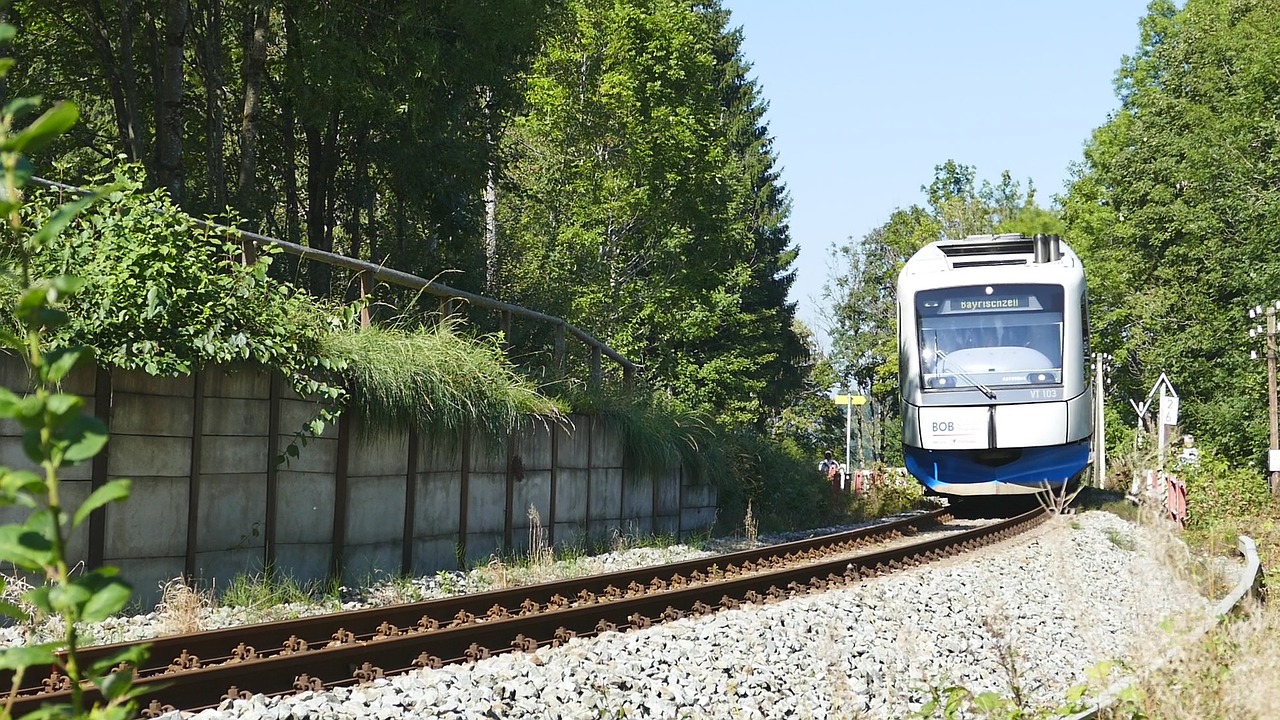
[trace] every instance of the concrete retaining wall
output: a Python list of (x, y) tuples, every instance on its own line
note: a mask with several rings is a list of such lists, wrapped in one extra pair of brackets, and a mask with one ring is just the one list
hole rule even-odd
[[(526, 551), (534, 534), (552, 545), (604, 541), (613, 533), (685, 535), (707, 531), (716, 517), (714, 488), (683, 485), (679, 467), (662, 475), (639, 475), (626, 466), (620, 437), (590, 416), (572, 416), (566, 425), (549, 425), (532, 418), (508, 439), (419, 437), (410, 430), (373, 435), (361, 431), (359, 418), (347, 417), (302, 445), (294, 434), (314, 416), (315, 405), (297, 396), (276, 376), (256, 367), (213, 368), (184, 378), (157, 378), (133, 371), (77, 370), (63, 388), (86, 397), (87, 409), (107, 422), (112, 434), (106, 451), (93, 462), (67, 469), (62, 476), (67, 507), (75, 507), (94, 488), (118, 476), (134, 480), (131, 499), (96, 511), (70, 542), (72, 561), (119, 566), (144, 605), (155, 602), (162, 582), (184, 575), (218, 587), (240, 574), (261, 572), (267, 566), (303, 581), (337, 577), (355, 584), (380, 574), (427, 574)], [(0, 421), (0, 465), (29, 467), (21, 449), (21, 429), (12, 421)], [(14, 356), (0, 356), (0, 382), (17, 393), (30, 387), (24, 365)], [(0, 507), (0, 522), (19, 521), (26, 511)], [(296, 442), (299, 454), (282, 464), (275, 462)]]

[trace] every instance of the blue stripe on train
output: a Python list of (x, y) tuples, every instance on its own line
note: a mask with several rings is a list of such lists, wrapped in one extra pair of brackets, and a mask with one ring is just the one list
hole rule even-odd
[(905, 466), (910, 473), (928, 488), (935, 489), (944, 484), (1005, 483), (1035, 487), (1047, 483), (1051, 487), (1059, 487), (1081, 472), (1089, 463), (1090, 441), (1082, 442), (1059, 446), (1024, 448), (1019, 458), (1004, 465), (992, 466), (979, 463), (974, 459), (980, 451), (966, 450), (927, 450), (908, 446), (904, 448)]

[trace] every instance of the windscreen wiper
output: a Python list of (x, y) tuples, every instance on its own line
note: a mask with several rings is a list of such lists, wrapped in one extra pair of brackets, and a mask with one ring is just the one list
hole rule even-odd
[[(978, 382), (961, 370), (953, 370), (948, 367), (948, 372), (954, 373), (969, 383), (976, 389), (983, 393), (987, 397), (992, 400), (997, 400), (996, 393), (984, 384)], [(937, 348), (934, 348), (935, 355), (944, 360), (948, 359), (948, 354)]]

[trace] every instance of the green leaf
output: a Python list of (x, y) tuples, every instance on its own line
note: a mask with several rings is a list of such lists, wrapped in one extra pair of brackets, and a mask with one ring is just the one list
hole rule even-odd
[(66, 425), (68, 420), (74, 417), (84, 405), (84, 400), (77, 395), (61, 393), (56, 393), (49, 396), (46, 401), (46, 411), (52, 417), (54, 428)]
[(59, 646), (55, 643), (44, 643), (35, 645), (13, 646), (0, 651), (0, 669), (12, 670), (39, 665), (53, 665), (56, 659), (55, 653)]
[(0, 526), (0, 559), (13, 563), (26, 570), (39, 571), (53, 562), (52, 543), (44, 536), (27, 528), (14, 525)]
[(47, 491), (44, 477), (31, 470), (12, 470), (4, 469), (4, 473), (0, 473), (0, 492), (7, 496), (13, 496), (21, 492), (44, 495)]
[(115, 479), (110, 481), (93, 491), (80, 506), (75, 513), (72, 523), (73, 528), (79, 526), (90, 516), (91, 512), (111, 502), (127, 498), (131, 491), (131, 481), (127, 479)]
[(59, 235), (67, 225), (85, 209), (99, 198), (102, 190), (98, 190), (58, 207), (45, 223), (28, 241), (28, 246), (33, 250), (37, 250)]
[(7, 43), (12, 41), (16, 35), (17, 31), (16, 27), (14, 25), (7, 23), (0, 23), (0, 43)]
[(15, 619), (21, 622), (26, 622), (30, 616), (23, 608), (9, 601), (0, 600), (0, 615)]
[(48, 600), (55, 613), (75, 618), (78, 614), (77, 610), (88, 602), (93, 593), (87, 588), (75, 582), (65, 585), (54, 585), (49, 588)]
[[(132, 587), (118, 577), (103, 578), (104, 582), (94, 590), (92, 597), (82, 610), (81, 619), (87, 622), (99, 622), (119, 612), (129, 603), (132, 593)], [(85, 581), (91, 576), (82, 576), (77, 582)]]
[(79, 111), (75, 104), (63, 101), (56, 104), (27, 127), (0, 144), (0, 150), (25, 153), (35, 152), (45, 147), (73, 127), (79, 117)]
[(38, 107), (41, 103), (41, 98), (37, 96), (33, 97), (24, 97), (16, 98), (5, 105), (3, 111), (5, 115), (15, 116), (30, 108)]
[(98, 418), (85, 415), (81, 415), (55, 434), (59, 441), (65, 441), (64, 459), (69, 463), (81, 462), (97, 455), (105, 445), (108, 439), (108, 433), (105, 424)]
[(134, 673), (132, 669), (128, 668), (123, 670), (111, 673), (102, 678), (98, 685), (104, 698), (110, 701), (121, 699), (132, 686)]

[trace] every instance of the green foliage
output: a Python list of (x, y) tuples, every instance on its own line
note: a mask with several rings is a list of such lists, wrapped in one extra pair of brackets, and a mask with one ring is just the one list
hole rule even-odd
[(1267, 514), (1274, 503), (1264, 474), (1255, 469), (1234, 467), (1223, 456), (1203, 447), (1198, 464), (1181, 467), (1176, 474), (1186, 483), (1190, 527), (1197, 529), (1205, 529), (1233, 518), (1262, 516)]
[[(100, 420), (83, 412), (83, 399), (56, 391), (58, 385), (78, 364), (91, 360), (91, 351), (70, 343), (50, 350), (46, 335), (69, 323), (62, 306), (82, 291), (85, 283), (68, 275), (33, 273), (31, 257), (42, 252), (94, 200), (94, 195), (58, 207), (35, 224), (34, 231), (24, 232), (20, 191), (30, 171), (22, 152), (39, 149), (67, 131), (79, 117), (76, 107), (59, 103), (24, 128), (15, 128), (15, 112), (39, 102), (31, 98), (9, 102), (0, 116), (0, 165), (3, 169), (4, 248), (9, 252), (4, 270), (15, 277), (14, 331), (0, 333), (0, 344), (25, 356), (31, 370), (34, 391), (24, 396), (0, 387), (0, 417), (16, 422), (23, 429), (22, 446), (26, 460), (40, 470), (0, 467), (0, 505), (27, 507), (29, 512), (24, 523), (0, 526), (0, 561), (45, 580), (21, 597), (39, 616), (61, 618), (64, 636), (56, 642), (13, 646), (0, 650), (0, 668), (14, 670), (12, 693), (22, 687), (23, 670), (32, 665), (54, 665), (69, 678), (73, 701), (66, 707), (45, 707), (39, 711), (48, 717), (67, 716), (124, 720), (134, 715), (133, 699), (141, 693), (132, 687), (133, 667), (145, 658), (145, 649), (134, 648), (82, 666), (77, 623), (99, 622), (126, 607), (132, 590), (113, 567), (98, 567), (73, 574), (67, 555), (67, 540), (95, 509), (129, 496), (130, 481), (118, 478), (95, 490), (72, 514), (62, 504), (60, 469), (93, 459), (107, 443), (107, 428)], [(22, 606), (0, 602), (0, 615), (23, 622), (32, 619)], [(105, 700), (86, 707), (85, 688), (96, 688)], [(0, 24), (0, 38), (13, 38), (14, 27)], [(12, 60), (0, 64), (0, 77), (12, 66)]]
[(1280, 8), (1273, 3), (1155, 0), (1141, 24), (1138, 48), (1121, 64), (1116, 83), (1122, 107), (1093, 134), (1063, 206), (1068, 239), (1081, 254), (1089, 275), (1095, 345), (1117, 358), (1116, 395), (1140, 398), (1162, 371), (1178, 386), (1183, 429), (1216, 445), (1230, 464), (1261, 463), (1261, 448), (1266, 447), (1266, 393), (1264, 368), (1249, 361), (1247, 306), (1273, 301), (1280, 274), (1280, 156), (1280, 122), (1275, 115), (1280, 39), (1273, 30), (1280, 21)]
[(647, 389), (603, 388), (593, 389), (573, 388), (562, 390), (561, 398), (575, 412), (586, 414), (622, 438), (624, 450), (631, 466), (638, 472), (658, 475), (667, 473), (682, 465), (692, 482), (727, 483), (724, 472), (723, 447), (719, 430), (712, 419), (699, 412), (687, 409), (665, 394)]
[(410, 426), (425, 434), (458, 435), (472, 430), (503, 438), (531, 415), (540, 415), (556, 421), (560, 415), (558, 408), (513, 371), (495, 338), (471, 339), (458, 334), (455, 322), (442, 322), (433, 328), (405, 329), (372, 327), (361, 331), (329, 332), (320, 337), (320, 354), (328, 359), (351, 394), (347, 406), (358, 410), (365, 435)]
[(498, 219), (507, 240), (499, 282), (502, 292), (521, 304), (555, 313), (592, 332), (641, 365), (650, 383), (731, 427), (746, 424), (761, 427), (797, 388), (810, 362), (790, 323), (795, 310), (786, 300), (794, 257), (785, 223), (787, 204), (763, 118), (764, 106), (740, 52), (740, 34), (726, 30), (727, 16), (716, 3), (682, 4), (673, 0), (636, 0), (624, 3), (572, 0), (536, 58), (524, 92), (528, 107), (503, 135), (507, 182), (498, 196)]
[[(317, 313), (314, 302), (296, 294), (289, 285), (268, 279), (267, 271), (277, 254), (267, 250), (251, 265), (242, 264), (240, 240), (225, 232), (205, 229), (176, 207), (162, 191), (144, 192), (135, 166), (115, 169), (111, 192), (69, 224), (60, 242), (43, 244), (30, 259), (36, 273), (77, 272), (87, 286), (67, 307), (72, 320), (51, 339), (59, 343), (82, 342), (96, 349), (99, 360), (113, 366), (164, 376), (185, 375), (208, 364), (249, 361), (301, 372), (316, 364), (317, 337), (335, 311)], [(59, 196), (49, 191), (34, 195), (28, 220), (39, 225), (55, 215)]]
[(728, 464), (723, 473), (715, 476), (725, 479), (717, 483), (719, 514), (717, 528), (726, 532), (740, 530), (749, 505), (761, 532), (807, 528), (823, 525), (843, 516), (837, 492), (832, 491), (831, 484), (816, 471), (816, 460), (787, 439), (778, 440), (754, 433), (737, 433), (726, 436), (724, 451)]

